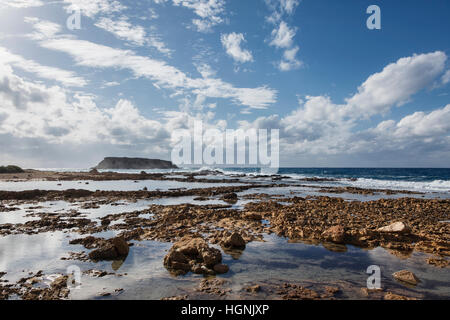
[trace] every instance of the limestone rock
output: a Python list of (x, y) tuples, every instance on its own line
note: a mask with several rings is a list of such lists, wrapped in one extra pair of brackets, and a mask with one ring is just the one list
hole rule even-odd
[(395, 222), (387, 226), (382, 227), (377, 229), (378, 232), (395, 233), (402, 234), (406, 234), (411, 232), (411, 229), (406, 223), (402, 222)]
[(394, 279), (412, 285), (417, 285), (420, 281), (415, 275), (415, 274), (407, 270), (402, 270), (393, 274)]

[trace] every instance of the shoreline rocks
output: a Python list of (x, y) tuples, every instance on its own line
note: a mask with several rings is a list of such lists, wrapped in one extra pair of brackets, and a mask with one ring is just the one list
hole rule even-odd
[(221, 264), (222, 256), (220, 250), (208, 246), (207, 242), (202, 238), (194, 238), (186, 236), (174, 244), (164, 259), (164, 265), (169, 271), (173, 272), (177, 275), (182, 275), (187, 273), (190, 271), (199, 274), (207, 274), (224, 273), (228, 272), (228, 266)]

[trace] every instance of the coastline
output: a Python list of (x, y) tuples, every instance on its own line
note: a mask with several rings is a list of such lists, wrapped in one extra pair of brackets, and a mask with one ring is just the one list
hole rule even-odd
[[(273, 276), (263, 280), (251, 277), (248, 271), (242, 272), (248, 281), (239, 280), (239, 290), (234, 289), (233, 280), (242, 277), (234, 266), (249, 252), (258, 251), (258, 245), (276, 245), (282, 248), (301, 246), (302, 250), (316, 250), (340, 254), (344, 257), (354, 252), (386, 252), (395, 257), (395, 264), (410, 260), (417, 264), (416, 269), (431, 268), (445, 273), (449, 266), (450, 244), (450, 200), (436, 198), (417, 191), (382, 189), (369, 189), (326, 185), (333, 179), (317, 178), (300, 178), (295, 181), (283, 175), (226, 176), (214, 171), (150, 173), (84, 172), (59, 172), (27, 170), (25, 173), (1, 175), (0, 180), (7, 183), (50, 181), (56, 189), (39, 190), (0, 191), (0, 240), (10, 237), (37, 237), (49, 234), (67, 234), (68, 239), (63, 240), (65, 253), (59, 260), (89, 265), (90, 269), (81, 270), (92, 281), (109, 278), (110, 283), (119, 282), (130, 287), (88, 297), (94, 298), (130, 298), (132, 284), (126, 281), (127, 277), (120, 269), (130, 255), (136, 259), (134, 251), (146, 245), (163, 246), (154, 262), (161, 276), (169, 283), (193, 282), (185, 288), (164, 293), (163, 287), (157, 299), (194, 299), (200, 297), (210, 299), (340, 299), (447, 298), (425, 288), (398, 284), (390, 275), (386, 275), (388, 285), (382, 290), (364, 290), (365, 282), (355, 282), (349, 270), (351, 280), (333, 277), (319, 281), (314, 278), (288, 281), (282, 276)], [(75, 298), (74, 293), (64, 286), (63, 275), (46, 287), (42, 285), (48, 270), (28, 270), (26, 276), (20, 278), (20, 272), (9, 278), (11, 271), (0, 269), (4, 274), (0, 283), (0, 298), (43, 299)], [(220, 254), (221, 260), (212, 265), (197, 256), (192, 260), (186, 255), (183, 266), (164, 262), (172, 247), (181, 241), (188, 252), (197, 251)], [(135, 183), (135, 190), (96, 190), (97, 184), (105, 181), (119, 183)], [(229, 245), (232, 234), (237, 234), (245, 242), (245, 248)], [(127, 245), (126, 254), (119, 254), (113, 239), (122, 239)], [(157, 185), (167, 181), (178, 183), (181, 187), (162, 190)], [(392, 230), (382, 229), (396, 222), (404, 223), (404, 228)], [(64, 184), (73, 181), (80, 186), (76, 189), (65, 189)], [(16, 223), (2, 223), (15, 214), (19, 216)], [(442, 279), (442, 286), (450, 287), (450, 278)], [(217, 264), (228, 264), (226, 269), (213, 268)], [(189, 186), (197, 183), (203, 183), (198, 189)], [(150, 184), (145, 191), (139, 183)], [(362, 274), (368, 266), (361, 265)], [(59, 211), (50, 206), (62, 206)], [(100, 254), (93, 258), (93, 250)], [(289, 259), (282, 263), (289, 267)], [(262, 246), (260, 253), (268, 249)], [(85, 190), (88, 185), (94, 190)], [(286, 267), (291, 272), (296, 269)]]

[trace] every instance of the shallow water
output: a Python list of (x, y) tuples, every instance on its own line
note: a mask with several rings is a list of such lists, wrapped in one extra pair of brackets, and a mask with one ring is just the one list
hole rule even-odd
[[(450, 298), (450, 269), (442, 269), (427, 264), (425, 260), (429, 255), (416, 252), (405, 258), (400, 258), (381, 248), (365, 250), (351, 246), (345, 247), (345, 252), (330, 251), (323, 245), (290, 242), (274, 235), (267, 235), (264, 242), (251, 242), (239, 256), (223, 253), (223, 261), (230, 266), (230, 272), (219, 277), (230, 280), (233, 293), (238, 294), (243, 287), (252, 283), (314, 281), (330, 285), (342, 282), (350, 283), (358, 288), (365, 288), (368, 275), (366, 271), (368, 266), (377, 265), (381, 267), (382, 287), (386, 290), (406, 289), (392, 279), (392, 273), (406, 268), (413, 272), (422, 280), (416, 288), (406, 288), (410, 294), (430, 298)], [(163, 267), (163, 258), (173, 244), (153, 241), (134, 242), (126, 261), (102, 262), (87, 262), (60, 260), (71, 252), (90, 251), (79, 245), (69, 245), (70, 239), (82, 237), (75, 233), (57, 231), (32, 235), (12, 235), (0, 237), (0, 270), (8, 273), (2, 278), (14, 282), (30, 273), (43, 270), (46, 275), (64, 274), (69, 266), (78, 266), (82, 271), (97, 269), (116, 273), (99, 278), (83, 274), (81, 288), (71, 290), (70, 299), (159, 299), (163, 297), (184, 294), (198, 286), (202, 276), (190, 274), (180, 277), (174, 277)], [(10, 203), (20, 210), (0, 213), (0, 224), (24, 222), (39, 219), (34, 216), (26, 216), (32, 213), (68, 213), (73, 209), (83, 214), (78, 217), (98, 220), (106, 215), (145, 210), (152, 204), (175, 205), (186, 203), (201, 205), (226, 204), (217, 196), (204, 201), (194, 200), (195, 196), (129, 201), (124, 200), (114, 204), (102, 204), (97, 208), (83, 209), (84, 202), (53, 201), (38, 203)], [(170, 181), (155, 181), (147, 180), (136, 183), (132, 181), (121, 181), (79, 182), (32, 181), (28, 182), (0, 182), (0, 190), (52, 189), (61, 190), (73, 188), (95, 190), (139, 190), (146, 186), (149, 190), (179, 188), (198, 188), (236, 185), (240, 184), (193, 183)], [(422, 195), (386, 195), (382, 194), (370, 195), (323, 193), (312, 187), (283, 187), (250, 189), (239, 193), (240, 200), (231, 207), (240, 208), (252, 200), (241, 198), (246, 195), (261, 193), (280, 196), (280, 202), (289, 197), (323, 196), (340, 197), (350, 201), (354, 200), (365, 201), (383, 198), (396, 198), (404, 196), (434, 198), (440, 194), (429, 193)], [(107, 238), (115, 237), (120, 231), (113, 230), (92, 235)], [(362, 298), (353, 292), (344, 292), (344, 298)], [(108, 297), (99, 297), (101, 292), (113, 293)], [(125, 289), (116, 295), (114, 289)], [(343, 251), (343, 246), (332, 246)], [(252, 179), (245, 178), (242, 182), (248, 182)], [(141, 216), (149, 218), (151, 213)]]
[(19, 191), (39, 189), (40, 190), (58, 190), (79, 189), (83, 189), (91, 191), (101, 190), (104, 191), (134, 191), (143, 190), (145, 186), (149, 191), (153, 191), (157, 190), (164, 191), (183, 188), (189, 189), (194, 188), (209, 188), (227, 186), (241, 186), (245, 184), (241, 183), (211, 183), (189, 182), (184, 182), (161, 180), (140, 180), (135, 182), (130, 180), (108, 181), (45, 181), (37, 180), (35, 181), (22, 181), (12, 182), (0, 181), (0, 190), (5, 191)]
[[(314, 245), (302, 243), (293, 243), (274, 235), (265, 236), (265, 242), (251, 242), (240, 255), (223, 253), (223, 262), (229, 265), (231, 271), (219, 277), (230, 280), (233, 293), (239, 294), (243, 287), (255, 283), (280, 282), (307, 282), (313, 280), (318, 283), (330, 284), (349, 283), (359, 288), (365, 287), (368, 275), (365, 270), (371, 265), (378, 265), (381, 269), (381, 286), (386, 291), (399, 289), (424, 298), (450, 298), (450, 273), (448, 269), (442, 269), (426, 264), (425, 260), (429, 255), (421, 253), (414, 253), (410, 256), (402, 259), (381, 248), (366, 250), (347, 245), (345, 252), (334, 252), (327, 249), (322, 245)], [(197, 287), (203, 276), (190, 274), (175, 278), (163, 267), (163, 258), (172, 244), (153, 241), (133, 242), (134, 246), (130, 247), (130, 252), (125, 261), (82, 262), (60, 260), (70, 252), (89, 251), (78, 245), (68, 245), (70, 239), (80, 237), (76, 234), (55, 232), (35, 235), (13, 235), (0, 238), (0, 270), (8, 272), (4, 278), (10, 281), (16, 281), (32, 272), (43, 270), (45, 274), (64, 274), (68, 267), (78, 267), (83, 271), (94, 269), (116, 273), (99, 279), (86, 274), (82, 275), (82, 284), (80, 288), (71, 290), (70, 299), (159, 299), (163, 297), (183, 294)], [(393, 280), (391, 274), (402, 269), (407, 269), (415, 273), (421, 281), (416, 288), (406, 288)], [(362, 298), (351, 292), (343, 291), (347, 298)], [(99, 297), (102, 292), (113, 293), (110, 297)], [(124, 289), (119, 295), (113, 292), (119, 288)], [(115, 232), (109, 232), (103, 236), (114, 236)]]

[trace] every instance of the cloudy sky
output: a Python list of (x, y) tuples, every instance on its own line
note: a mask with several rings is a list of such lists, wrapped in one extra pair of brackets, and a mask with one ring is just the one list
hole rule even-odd
[[(446, 0), (378, 1), (352, 0), (157, 0), (135, 1), (97, 0), (0, 0), (0, 164), (17, 164), (27, 167), (91, 167), (106, 156), (134, 156), (169, 159), (172, 147), (171, 134), (176, 129), (191, 128), (195, 119), (204, 120), (205, 127), (221, 129), (251, 128), (280, 129), (281, 166), (450, 167), (450, 149), (450, 2)], [(368, 30), (366, 7), (376, 3), (381, 9), (381, 30)], [(81, 29), (68, 28), (67, 21), (77, 8), (81, 10)]]

